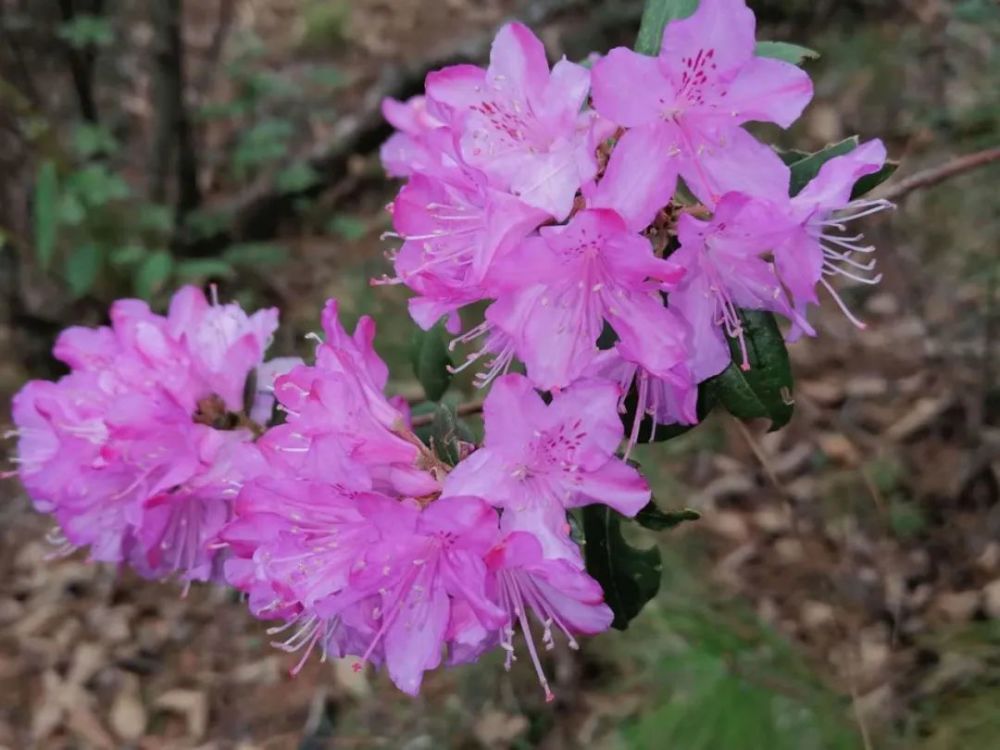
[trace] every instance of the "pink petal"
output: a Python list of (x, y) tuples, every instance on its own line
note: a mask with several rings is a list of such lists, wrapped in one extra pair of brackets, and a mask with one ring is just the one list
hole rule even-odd
[(807, 73), (800, 68), (788, 62), (769, 58), (756, 57), (745, 66), (730, 86), (724, 105), (740, 115), (736, 118), (740, 122), (751, 121), (772, 122), (786, 128), (796, 121), (812, 97), (813, 89), (811, 80)]
[(878, 171), (885, 162), (887, 154), (884, 144), (879, 140), (873, 140), (860, 145), (845, 155), (833, 158), (822, 165), (818, 174), (793, 200), (793, 204), (800, 206), (818, 207), (827, 210), (835, 210), (843, 207), (849, 202), (854, 185), (861, 177)]
[(592, 96), (595, 109), (603, 116), (623, 127), (637, 127), (657, 121), (663, 111), (675, 98), (674, 87), (662, 72), (657, 60), (625, 48), (620, 47), (611, 50), (608, 55), (595, 63), (592, 75)]
[[(699, 60), (705, 60), (701, 68), (710, 81), (729, 76), (752, 59), (755, 46), (755, 17), (743, 0), (700, 0), (696, 13), (685, 19), (671, 22), (665, 27), (660, 57), (678, 89), (684, 84), (684, 76), (697, 66)], [(645, 82), (640, 78), (635, 85), (641, 85)]]
[(675, 153), (671, 153), (671, 135), (669, 129), (653, 125), (629, 130), (616, 144), (605, 172), (597, 186), (588, 195), (588, 206), (613, 209), (622, 217), (630, 231), (641, 232), (651, 224), (659, 211), (668, 204), (675, 191), (678, 165)]

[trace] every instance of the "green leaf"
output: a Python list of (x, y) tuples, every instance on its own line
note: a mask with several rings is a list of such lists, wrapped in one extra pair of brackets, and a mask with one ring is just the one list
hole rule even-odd
[(72, 136), (74, 152), (82, 159), (86, 160), (96, 156), (112, 155), (118, 151), (119, 146), (113, 134), (105, 127), (88, 123), (83, 123), (74, 128)]
[(312, 166), (305, 162), (300, 161), (292, 164), (280, 171), (276, 179), (276, 184), (279, 191), (283, 193), (299, 193), (307, 190), (317, 184), (320, 180), (320, 176)]
[(456, 466), (468, 451), (464, 446), (474, 445), (475, 441), (474, 435), (468, 426), (458, 416), (451, 404), (439, 403), (435, 405), (433, 420), (425, 438), (437, 457), (452, 466)]
[(134, 287), (137, 295), (145, 299), (149, 299), (162, 288), (170, 276), (173, 266), (173, 258), (166, 250), (159, 250), (147, 256), (139, 267), (134, 280)]
[(423, 388), (427, 399), (431, 401), (439, 401), (449, 387), (452, 376), (450, 369), (452, 362), (448, 348), (446, 330), (439, 324), (427, 331), (418, 330), (414, 335), (411, 344), (411, 362), (416, 376)]
[(793, 196), (798, 194), (819, 172), (822, 166), (828, 161), (834, 158), (848, 153), (856, 148), (859, 144), (859, 139), (856, 135), (839, 142), (829, 145), (823, 149), (795, 162), (790, 165), (791, 173), (790, 191)]
[(889, 179), (895, 173), (899, 166), (899, 162), (894, 160), (887, 160), (881, 169), (874, 173), (861, 177), (856, 183), (852, 191), (851, 199), (853, 200), (864, 196)]
[(356, 217), (345, 214), (338, 214), (331, 219), (327, 226), (328, 231), (339, 236), (345, 240), (350, 241), (356, 241), (364, 237), (367, 233), (369, 228), (366, 222)]
[(106, 18), (90, 14), (80, 14), (59, 25), (57, 35), (75, 49), (85, 49), (89, 47), (109, 47), (114, 41), (114, 34), (111, 24)]
[(211, 278), (231, 278), (235, 273), (232, 265), (223, 260), (214, 258), (205, 258), (201, 259), (190, 259), (181, 261), (176, 264), (175, 274), (179, 280), (187, 282), (202, 281)]
[(59, 194), (58, 176), (54, 162), (46, 159), (40, 166), (36, 181), (34, 195), (34, 228), (35, 250), (40, 266), (45, 270), (49, 266), (54, 252), (58, 229), (57, 220), (57, 205)]
[(635, 521), (645, 528), (656, 531), (660, 531), (674, 528), (686, 522), (700, 520), (701, 514), (690, 508), (675, 511), (662, 511), (651, 500), (635, 517)]
[(137, 214), (138, 225), (141, 230), (166, 235), (174, 229), (174, 210), (169, 206), (153, 203), (144, 203), (138, 207)]
[[(824, 164), (834, 158), (849, 153), (859, 146), (860, 141), (858, 136), (853, 136), (837, 143), (832, 144), (817, 152), (806, 155), (794, 151), (779, 153), (791, 170), (790, 192), (793, 196), (798, 194), (811, 180), (815, 178)], [(877, 172), (861, 177), (856, 183), (852, 192), (852, 200), (863, 196), (883, 183), (897, 170), (899, 163), (895, 161), (888, 161)], [(793, 155), (800, 158), (793, 159)]]
[(624, 539), (621, 529), (622, 515), (605, 505), (591, 505), (583, 508), (583, 528), (586, 542), (584, 548), (587, 570), (601, 585), (605, 595), (605, 600), (614, 613), (613, 627), (620, 630), (626, 630), (629, 623), (659, 591), (662, 566), (660, 551), (656, 546), (643, 550), (634, 548)]
[(654, 56), (658, 55), (662, 42), (664, 28), (670, 21), (684, 18), (691, 15), (697, 8), (698, 0), (647, 0), (642, 17), (639, 31), (635, 46), (636, 51), (647, 55)]
[(98, 277), (103, 258), (103, 254), (99, 246), (92, 243), (86, 243), (75, 247), (66, 260), (64, 269), (66, 281), (74, 297), (81, 297), (91, 290)]
[(740, 311), (748, 359), (749, 370), (741, 368), (743, 357), (738, 339), (729, 339), (733, 361), (727, 369), (707, 382), (705, 387), (710, 389), (714, 398), (736, 417), (745, 420), (760, 418), (770, 418), (772, 431), (786, 425), (793, 413), (792, 390), (793, 382), (787, 348), (773, 315), (764, 311)]
[(123, 268), (137, 264), (146, 256), (147, 251), (143, 246), (132, 244), (123, 246), (112, 251), (110, 255), (110, 261), (113, 266)]
[(756, 56), (778, 59), (796, 65), (800, 65), (805, 61), (819, 58), (820, 54), (814, 50), (806, 47), (790, 43), (773, 41), (759, 41), (756, 45)]
[(288, 251), (284, 246), (267, 243), (244, 243), (231, 246), (224, 251), (221, 259), (234, 266), (271, 266), (283, 264), (288, 259)]

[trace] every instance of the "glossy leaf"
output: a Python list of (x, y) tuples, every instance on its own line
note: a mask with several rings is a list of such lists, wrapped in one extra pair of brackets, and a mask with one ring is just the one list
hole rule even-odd
[(440, 324), (427, 331), (418, 330), (414, 335), (411, 345), (411, 362), (416, 376), (423, 388), (427, 399), (431, 401), (439, 401), (450, 385), (452, 376), (450, 369), (452, 362), (448, 348), (446, 332)]
[(474, 443), (474, 436), (468, 426), (458, 417), (456, 412), (450, 404), (438, 403), (435, 409), (427, 440), (429, 445), (437, 457), (453, 467), (467, 454), (469, 449)]
[(785, 42), (773, 41), (759, 41), (756, 45), (756, 56), (778, 59), (796, 65), (800, 65), (807, 60), (818, 59), (821, 55), (814, 50), (800, 45)]
[(686, 522), (700, 520), (701, 514), (689, 508), (674, 511), (663, 511), (656, 505), (654, 501), (650, 501), (635, 517), (636, 522), (645, 528), (656, 531), (660, 531), (675, 528)]
[(613, 627), (620, 630), (626, 630), (629, 623), (659, 591), (662, 568), (661, 554), (658, 548), (638, 549), (630, 545), (622, 535), (621, 524), (623, 516), (607, 506), (601, 505), (591, 505), (584, 508), (582, 512), (585, 541), (584, 549), (587, 571), (602, 585), (606, 602), (614, 613)]
[(658, 55), (662, 42), (664, 28), (668, 22), (690, 16), (697, 8), (698, 0), (647, 0), (643, 13), (639, 31), (634, 50), (643, 54), (654, 56)]
[(711, 389), (713, 397), (733, 415), (742, 420), (770, 418), (772, 431), (786, 425), (793, 413), (792, 390), (793, 383), (789, 358), (785, 343), (772, 313), (757, 311), (741, 311), (750, 369), (741, 369), (742, 356), (739, 342), (731, 338), (729, 342), (734, 362), (723, 372), (706, 382), (705, 387)]
[(46, 160), (40, 166), (34, 190), (34, 236), (36, 256), (42, 269), (49, 267), (54, 252), (58, 229), (57, 216), (59, 186), (56, 165), (50, 160)]
[(860, 142), (858, 136), (853, 136), (837, 143), (829, 145), (823, 149), (797, 161), (790, 165), (791, 175), (790, 194), (795, 196), (818, 174), (822, 166), (828, 161), (834, 158), (848, 153), (856, 148)]

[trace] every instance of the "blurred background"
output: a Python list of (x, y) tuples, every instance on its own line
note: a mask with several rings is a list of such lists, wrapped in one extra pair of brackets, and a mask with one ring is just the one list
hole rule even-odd
[[(287, 675), (296, 658), (271, 649), (263, 627), (226, 591), (197, 586), (188, 594), (73, 557), (46, 562), (48, 521), (32, 512), (16, 481), (0, 482), (0, 747), (21, 748), (572, 748), (712, 750), (989, 749), (1000, 747), (1000, 393), (997, 383), (1000, 286), (998, 168), (994, 166), (901, 197), (898, 211), (869, 220), (864, 229), (878, 246), (883, 285), (846, 292), (870, 328), (859, 333), (828, 303), (817, 338), (791, 347), (797, 383), (795, 420), (778, 434), (719, 414), (678, 440), (639, 451), (661, 506), (701, 510), (703, 520), (634, 541), (661, 546), (665, 572), (660, 594), (629, 628), (548, 655), (558, 701), (547, 706), (526, 662), (505, 673), (500, 658), (428, 676), (419, 700), (400, 695), (384, 676), (314, 661), (294, 680)], [(112, 299), (139, 295), (161, 305), (179, 283), (211, 283), (246, 306), (280, 305), (284, 324), (275, 352), (301, 352), (324, 299), (336, 295), (350, 318), (372, 313), (379, 321), (378, 347), (394, 368), (394, 392), (420, 397), (406, 354), (413, 331), (402, 290), (367, 284), (386, 271), (386, 205), (395, 192), (378, 165), (377, 148), (389, 133), (377, 110), (381, 97), (417, 94), (427, 71), (458, 60), (485, 61), (491, 36), (504, 20), (517, 17), (535, 27), (553, 55), (574, 59), (634, 40), (642, 3), (622, 0), (187, 0), (0, 0), (0, 422), (9, 423), (9, 397), (27, 379), (61, 374), (49, 353), (56, 332), (70, 324), (100, 324)], [(779, 141), (809, 151), (854, 134), (884, 138), (901, 166), (897, 180), (1000, 142), (1000, 7), (992, 0), (753, 0), (762, 38), (798, 42), (822, 53), (805, 65), (816, 81), (816, 99), (806, 117)], [(448, 398), (469, 398), (464, 380)]]

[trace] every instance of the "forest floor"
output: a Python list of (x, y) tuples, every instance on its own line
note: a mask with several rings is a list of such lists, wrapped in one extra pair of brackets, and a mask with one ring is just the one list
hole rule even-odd
[[(894, 214), (873, 219), (865, 228), (879, 250), (884, 282), (876, 291), (847, 295), (869, 328), (856, 331), (826, 299), (818, 338), (792, 346), (796, 408), (791, 426), (775, 433), (718, 416), (670, 445), (641, 448), (638, 455), (663, 506), (696, 508), (704, 518), (659, 538), (668, 569), (661, 597), (630, 630), (593, 639), (577, 654), (557, 648), (550, 659), (558, 700), (546, 707), (527, 663), (506, 674), (499, 659), (430, 675), (418, 700), (398, 694), (384, 676), (312, 660), (295, 679), (288, 675), (297, 658), (269, 647), (266, 631), (229, 592), (199, 585), (187, 593), (75, 557), (50, 560), (46, 520), (34, 513), (16, 482), (0, 482), (0, 748), (79, 748), (492, 748), (659, 747), (642, 738), (666, 702), (691, 698), (671, 677), (670, 657), (678, 636), (693, 650), (729, 627), (755, 655), (763, 643), (731, 623), (745, 616), (789, 646), (821, 690), (830, 695), (854, 747), (986, 750), (1000, 741), (1000, 395), (995, 384), (1000, 269), (994, 168), (906, 198)], [(816, 105), (788, 139), (813, 149), (852, 134), (884, 136), (904, 175), (997, 140), (998, 127), (982, 124), (997, 105), (990, 100), (989, 28), (928, 0), (895, 11), (798, 9), (798, 3), (766, 3), (765, 31), (818, 49)], [(356, 0), (339, 16), (320, 17), (308, 0), (237, 2), (229, 40), (251, 30), (267, 47), (255, 64), (294, 80), (318, 62), (335, 65), (346, 81), (316, 119), (304, 101), (302, 155), (330, 147), (380, 90), (430, 60), (485, 53), (482, 41), (512, 12), (535, 13), (550, 52), (581, 58), (592, 45), (629, 42), (635, 8), (592, 11), (587, 3), (448, 2), (430, 3)], [(380, 177), (376, 151), (369, 147), (356, 154), (305, 210), (278, 218), (273, 237), (291, 252), (284, 267), (244, 279), (262, 301), (277, 302), (291, 330), (277, 345), (300, 351), (325, 297), (338, 296), (349, 317), (372, 313), (380, 323), (378, 347), (403, 376), (391, 385), (403, 394), (415, 392), (405, 364), (410, 329), (401, 290), (369, 287), (367, 280), (385, 272), (383, 233), (393, 187)], [(4, 405), (26, 377), (45, 376), (32, 353), (52, 342), (6, 318), (0, 328), (0, 394)], [(265, 182), (238, 184), (209, 163), (203, 176), (211, 203), (232, 204)], [(42, 282), (22, 293), (32, 311), (58, 309), (52, 322), (73, 323), (80, 308), (65, 309)], [(192, 11), (187, 34), (194, 51), (209, 49), (215, 2)], [(798, 672), (758, 675), (757, 685), (798, 701)], [(705, 604), (694, 632), (680, 628), (675, 615), (687, 591)], [(233, 136), (224, 125), (205, 125), (199, 137), (219, 148)], [(220, 74), (204, 99), (228, 97), (232, 80)]]

